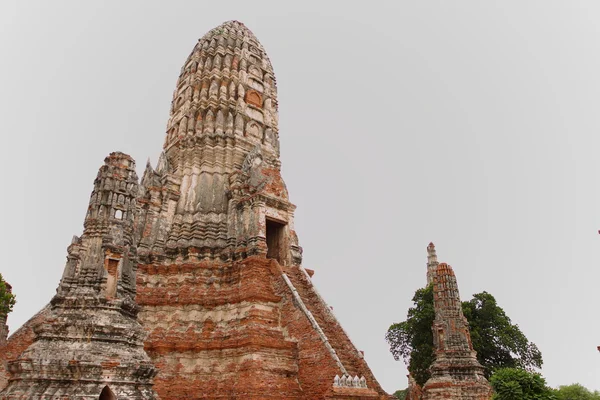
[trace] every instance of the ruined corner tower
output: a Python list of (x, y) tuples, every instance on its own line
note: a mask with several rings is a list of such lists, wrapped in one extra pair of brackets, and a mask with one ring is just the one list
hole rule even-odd
[(435, 360), (430, 368), (431, 377), (425, 384), (423, 388), (423, 400), (453, 399), (458, 400), (489, 400), (492, 395), (492, 389), (484, 375), (484, 370), (476, 357), (471, 341), (468, 323), (463, 314), (456, 277), (451, 266), (445, 263), (438, 263), (434, 244), (430, 243), (428, 247), (428, 267), (427, 276), (428, 284), (433, 284), (435, 319), (432, 327), (434, 340)]
[(11, 376), (7, 386), (0, 394), (0, 399), (43, 399), (74, 398), (91, 400), (120, 398), (135, 399), (155, 399), (150, 383), (156, 371), (143, 349), (144, 331), (136, 319), (138, 307), (135, 301), (135, 272), (137, 259), (133, 233), (133, 227), (138, 187), (134, 161), (123, 153), (112, 153), (106, 159), (95, 180), (81, 238), (75, 236), (68, 250), (67, 261), (63, 276), (44, 321), (34, 326), (35, 340), (17, 359), (7, 364)]

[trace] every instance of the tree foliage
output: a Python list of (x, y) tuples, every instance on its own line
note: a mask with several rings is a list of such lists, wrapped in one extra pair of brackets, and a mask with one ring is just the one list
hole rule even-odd
[[(534, 368), (540, 368), (543, 362), (541, 353), (535, 344), (530, 342), (521, 331), (517, 325), (513, 324), (492, 295), (486, 292), (482, 292), (474, 295), (470, 301), (462, 302), (463, 312), (469, 323), (472, 341), (478, 359), (485, 369), (486, 377), (489, 378), (494, 370), (500, 368), (522, 368), (530, 371)], [(429, 368), (434, 360), (434, 352), (432, 326), (435, 316), (435, 312), (433, 304), (433, 289), (431, 285), (425, 288), (417, 290), (412, 300), (414, 305), (409, 308), (406, 321), (391, 325), (386, 334), (386, 339), (393, 355), (396, 360), (402, 359), (408, 364), (408, 369), (419, 385), (423, 385), (430, 377)]]
[(407, 395), (408, 389), (404, 389), (402, 390), (398, 390), (395, 392), (394, 392), (393, 396), (401, 400), (405, 400)]
[(571, 384), (573, 385), (560, 386), (555, 392), (557, 400), (600, 400), (600, 392), (596, 391), (592, 392), (586, 388), (579, 384)]
[(434, 359), (434, 354), (432, 324), (435, 317), (435, 313), (433, 305), (433, 289), (431, 285), (427, 287), (416, 291), (412, 299), (414, 306), (409, 308), (406, 321), (394, 324), (389, 328), (386, 334), (386, 340), (390, 346), (390, 350), (396, 360), (403, 359), (408, 365), (408, 369), (418, 384), (423, 385), (429, 377), (429, 367)]
[(490, 382), (495, 392), (493, 400), (555, 400), (554, 391), (546, 385), (546, 381), (540, 374), (517, 368), (500, 368), (493, 373)]
[(471, 338), (474, 348), (477, 352), (477, 358), (486, 369), (486, 375), (488, 379), (494, 370), (500, 368), (521, 368), (532, 372), (534, 368), (541, 368), (543, 362), (541, 353), (535, 344), (531, 343), (521, 331), (518, 326), (513, 324), (502, 308), (498, 306), (494, 297), (485, 291), (474, 295), (470, 301), (462, 302), (463, 312), (469, 323)]
[(6, 315), (11, 312), (16, 302), (15, 295), (9, 292), (5, 282), (1, 274), (0, 275), (0, 315)]

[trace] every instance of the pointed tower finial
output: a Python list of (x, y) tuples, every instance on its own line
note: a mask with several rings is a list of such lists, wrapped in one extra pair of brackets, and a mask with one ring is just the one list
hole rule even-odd
[(432, 284), (435, 275), (435, 271), (438, 265), (437, 254), (436, 255), (435, 245), (431, 241), (427, 247), (428, 256), (427, 261), (427, 285)]

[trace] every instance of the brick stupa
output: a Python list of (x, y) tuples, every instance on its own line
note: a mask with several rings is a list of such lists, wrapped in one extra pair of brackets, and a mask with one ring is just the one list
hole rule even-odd
[(472, 345), (467, 318), (463, 315), (456, 277), (451, 266), (445, 263), (438, 263), (434, 244), (430, 243), (428, 247), (428, 265), (427, 277), (428, 283), (433, 285), (435, 317), (432, 329), (433, 333), (435, 353), (435, 359), (430, 369), (431, 377), (423, 387), (423, 400), (440, 400), (444, 399), (463, 400), (489, 400), (492, 395), (492, 389), (484, 375), (484, 369), (477, 359)]
[[(155, 169), (148, 162), (136, 200), (134, 239), (138, 262), (130, 268), (137, 271), (137, 304), (140, 308), (138, 319), (147, 332), (144, 347), (158, 372), (153, 381), (155, 390), (161, 400), (190, 399), (388, 399), (367, 365), (362, 354), (353, 344), (311, 282), (312, 272), (301, 265), (302, 253), (294, 228), (294, 209), (280, 173), (277, 90), (273, 68), (261, 44), (241, 22), (230, 21), (212, 30), (199, 40), (184, 64), (175, 89), (163, 150)], [(15, 356), (32, 337), (32, 329), (54, 314), (44, 310), (10, 338), (5, 353)], [(110, 287), (111, 263), (104, 265), (102, 286)], [(99, 389), (94, 397), (82, 396), (77, 398), (98, 400)]]

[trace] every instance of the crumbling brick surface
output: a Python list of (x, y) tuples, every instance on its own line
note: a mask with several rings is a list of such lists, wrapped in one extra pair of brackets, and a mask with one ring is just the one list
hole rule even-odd
[(17, 359), (21, 354), (25, 350), (32, 344), (35, 338), (33, 327), (45, 321), (48, 316), (50, 307), (48, 305), (37, 313), (10, 336), (4, 346), (0, 347), (0, 392), (5, 388), (8, 383), (9, 376), (7, 366), (9, 362)]
[[(209, 262), (161, 267), (141, 265), (138, 271), (138, 302), (142, 307), (140, 319), (149, 333), (145, 348), (159, 369), (154, 388), (162, 399), (231, 398), (293, 398), (304, 399), (329, 398), (388, 398), (372, 375), (366, 364), (333, 317), (323, 309), (323, 305), (307, 280), (295, 277), (295, 288), (329, 335), (331, 345), (342, 355), (349, 374), (367, 377), (367, 390), (356, 388), (333, 388), (334, 377), (342, 373), (326, 346), (294, 299), (282, 276), (283, 271), (274, 260), (254, 256), (239, 262), (221, 264)], [(299, 266), (285, 269), (289, 276), (301, 273)]]
[(155, 388), (162, 399), (229, 398), (298, 398), (300, 391), (297, 380), (296, 343), (286, 338), (280, 324), (282, 299), (274, 293), (271, 283), (271, 275), (268, 259), (253, 257), (238, 263), (222, 264), (209, 262), (157, 269), (142, 265), (138, 273), (138, 303), (143, 307), (139, 317), (149, 333), (145, 348), (160, 369), (155, 381)]
[(423, 395), (423, 391), (421, 386), (417, 384), (417, 383), (413, 377), (410, 374), (407, 376), (408, 380), (408, 386), (407, 390), (408, 390), (405, 400), (422, 400)]
[[(303, 272), (299, 266), (293, 266), (285, 269), (302, 300), (316, 320), (346, 370), (347, 375), (353, 376), (364, 376), (367, 381), (367, 386), (372, 389), (380, 396), (386, 396), (364, 359), (362, 353), (356, 348), (331, 311), (329, 307), (324, 301), (313, 286), (308, 275)], [(317, 355), (313, 354), (321, 351), (323, 357), (328, 355), (322, 341), (314, 346), (306, 346), (305, 350), (314, 353), (305, 358), (309, 360)], [(305, 332), (298, 332), (298, 338), (307, 338), (310, 331), (314, 341), (316, 334), (305, 318), (301, 319)], [(335, 368), (329, 374), (335, 376), (340, 371)], [(307, 372), (313, 370), (309, 364), (306, 369)], [(309, 376), (307, 381), (313, 380), (315, 376)], [(323, 384), (330, 386), (330, 381)], [(298, 339), (302, 343), (304, 339)]]

